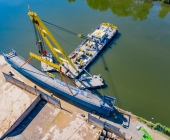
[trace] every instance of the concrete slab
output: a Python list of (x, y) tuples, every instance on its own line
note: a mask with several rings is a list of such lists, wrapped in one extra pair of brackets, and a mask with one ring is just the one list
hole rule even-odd
[(88, 140), (92, 139), (97, 140), (100, 134), (98, 129), (92, 129), (90, 125), (86, 123), (84, 123), (71, 137), (69, 140)]
[[(53, 124), (55, 120), (56, 115), (60, 112), (60, 109), (59, 109), (52, 105), (48, 103), (45, 103), (45, 106), (42, 105), (44, 104), (43, 101), (39, 101), (41, 102), (37, 105), (40, 106), (44, 106), (43, 107), (40, 111), (31, 122), (25, 129), (22, 133), (26, 139), (42, 139), (44, 136), (49, 130), (49, 129)], [(30, 113), (28, 117), (31, 117), (32, 116), (31, 113)], [(32, 113), (33, 115), (36, 110), (35, 110)]]
[(0, 132), (0, 137), (2, 137), (5, 133), (15, 122), (21, 115), (30, 105), (35, 99), (37, 97), (21, 89), (16, 86), (9, 83), (5, 82), (4, 78), (2, 74), (2, 68), (7, 65), (5, 61), (4, 60), (0, 58), (0, 113), (1, 111), (0, 120), (0, 125), (1, 123)]
[[(29, 139), (54, 140), (75, 140), (76, 138), (79, 140), (87, 140), (91, 139), (92, 140), (96, 139), (99, 133), (95, 130), (91, 130), (89, 125), (87, 124), (85, 120), (77, 115), (69, 113), (63, 110), (61, 110), (57, 108), (51, 104), (47, 103), (45, 100), (41, 100), (34, 109), (20, 125), (19, 127), (12, 132), (8, 138), (9, 139), (13, 137), (16, 137), (16, 135), (24, 137), (24, 139)], [(33, 114), (35, 114), (38, 109), (35, 108), (41, 108), (40, 113), (39, 111), (37, 115), (35, 115), (35, 118), (32, 118)], [(28, 122), (30, 122), (28, 126), (27, 125)], [(39, 106), (41, 107), (36, 107)], [(28, 120), (30, 119), (31, 121)], [(23, 131), (21, 130), (24, 129)]]

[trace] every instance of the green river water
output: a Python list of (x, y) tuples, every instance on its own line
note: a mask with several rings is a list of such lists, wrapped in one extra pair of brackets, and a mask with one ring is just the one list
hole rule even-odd
[[(49, 1), (45, 0), (17, 0), (13, 1), (7, 0), (0, 0), (0, 51), (9, 48), (13, 48), (22, 56), (27, 59), (30, 51), (38, 53), (33, 27), (31, 22), (27, 14), (28, 10), (27, 5), (30, 4), (31, 10), (37, 12), (40, 17), (45, 20), (72, 31), (78, 33), (85, 35), (92, 32), (100, 23), (105, 22), (112, 23), (118, 27), (119, 33), (110, 45), (106, 48), (87, 70), (92, 74), (101, 74), (107, 86), (101, 91), (104, 93), (116, 97), (117, 101), (116, 105), (119, 107), (149, 120), (154, 117), (154, 122), (159, 122), (169, 127), (170, 127), (170, 46), (170, 5), (161, 4), (158, 2), (139, 0), (70, 0), (53, 0)], [(67, 54), (70, 54), (83, 40), (71, 35), (49, 27), (52, 32)], [(31, 63), (40, 67), (40, 63), (34, 60)]]

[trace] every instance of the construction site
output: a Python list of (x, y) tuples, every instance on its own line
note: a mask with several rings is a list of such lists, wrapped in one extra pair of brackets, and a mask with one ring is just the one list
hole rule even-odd
[[(40, 140), (38, 139), (47, 140), (139, 140), (165, 140), (166, 138), (156, 132), (140, 122), (136, 118), (136, 116), (115, 106), (116, 98), (105, 94), (99, 95), (90, 89), (100, 89), (104, 86), (104, 82), (100, 74), (92, 76), (86, 69), (89, 64), (97, 57), (104, 47), (108, 45), (116, 35), (118, 31), (115, 25), (108, 23), (102, 23), (90, 34), (86, 36), (72, 32), (53, 24), (43, 20), (34, 12), (30, 12), (30, 8), (28, 5), (28, 14), (33, 24), (39, 55), (30, 52), (30, 57), (27, 61), (11, 48), (4, 50), (0, 56), (0, 109), (1, 113), (0, 118), (0, 139), (9, 140)], [(67, 55), (48, 29), (45, 24), (45, 23), (77, 36), (85, 40), (69, 55)], [(41, 62), (41, 70), (28, 63), (34, 58)], [(55, 74), (49, 73), (54, 71), (60, 74), (61, 78), (56, 78)], [(53, 54), (46, 51), (47, 46)], [(68, 83), (68, 80), (72, 82), (72, 84)]]

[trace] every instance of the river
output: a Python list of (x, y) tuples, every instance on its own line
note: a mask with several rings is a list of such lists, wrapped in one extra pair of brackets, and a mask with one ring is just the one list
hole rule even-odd
[[(0, 0), (0, 51), (9, 48), (15, 49), (19, 54), (25, 58), (29, 58), (29, 52), (39, 53), (35, 41), (35, 37), (32, 23), (27, 15), (28, 9), (28, 4), (30, 4), (31, 10), (37, 12), (40, 17), (45, 20), (72, 31), (86, 35), (94, 30), (100, 23), (105, 22), (112, 23), (118, 27), (119, 32), (117, 36), (113, 41), (101, 54), (87, 70), (92, 74), (101, 74), (106, 83), (106, 87), (102, 89), (102, 93), (116, 97), (117, 101), (116, 106), (140, 116), (148, 120), (154, 118), (153, 122), (159, 122), (169, 127), (170, 127), (170, 108), (170, 55), (170, 32), (169, 28), (170, 24), (170, 5), (162, 4), (148, 0), (146, 1), (123, 0), (124, 1), (116, 0), (53, 0), (49, 1), (45, 0), (17, 0), (13, 1), (7, 0)], [(53, 34), (66, 52), (68, 54), (72, 52), (83, 40), (71, 35), (49, 27)], [(34, 65), (40, 66), (39, 62), (34, 59), (31, 63)]]

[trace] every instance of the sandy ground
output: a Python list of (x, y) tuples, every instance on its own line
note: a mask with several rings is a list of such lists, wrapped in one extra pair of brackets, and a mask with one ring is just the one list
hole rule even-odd
[(5, 61), (1, 57), (3, 56), (0, 56), (0, 125), (1, 123), (0, 132), (0, 137), (7, 131), (20, 116), (27, 108), (32, 102), (36, 97), (27, 92), (22, 90), (19, 88), (15, 86), (10, 84), (11, 83), (5, 82), (5, 81), (1, 71), (2, 68), (7, 65)]

